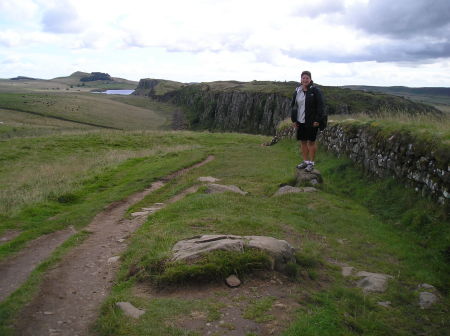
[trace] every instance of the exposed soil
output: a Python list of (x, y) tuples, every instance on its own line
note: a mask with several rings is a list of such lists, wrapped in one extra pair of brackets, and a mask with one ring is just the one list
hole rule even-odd
[[(123, 200), (110, 205), (97, 215), (86, 228), (91, 234), (82, 244), (72, 249), (55, 268), (48, 271), (44, 277), (38, 295), (25, 307), (15, 325), (18, 335), (89, 335), (90, 327), (97, 317), (100, 305), (111, 287), (118, 265), (117, 260), (113, 257), (117, 256), (126, 249), (127, 243), (126, 239), (145, 221), (146, 216), (137, 216), (131, 219), (123, 218), (128, 208), (141, 200), (147, 195), (163, 186), (168, 181), (193, 169), (202, 166), (215, 158), (210, 155), (207, 159), (191, 167), (180, 170), (152, 184), (150, 188), (134, 194)], [(168, 203), (174, 202), (190, 192), (195, 192), (197, 188), (190, 188), (171, 199)]]
[(18, 236), (21, 232), (17, 230), (9, 230), (0, 235), (0, 245), (1, 245), (7, 242), (12, 240)]
[[(169, 325), (186, 330), (194, 331), (202, 335), (219, 335), (240, 336), (252, 333), (260, 336), (273, 335), (278, 335), (291, 324), (293, 315), (298, 308), (302, 306), (302, 302), (305, 298), (305, 294), (301, 285), (297, 282), (293, 282), (285, 276), (276, 272), (268, 272), (247, 278), (238, 288), (230, 288), (223, 284), (194, 285), (168, 290), (158, 290), (146, 284), (139, 284), (134, 290), (134, 295), (148, 299), (155, 298), (178, 298), (186, 300), (205, 300), (219, 307), (220, 317), (211, 320), (206, 311), (193, 311), (187, 316), (177, 316), (172, 320), (165, 322)], [(264, 321), (254, 320), (242, 317), (249, 306), (266, 297), (274, 298), (270, 309), (260, 316)]]
[(39, 263), (50, 256), (54, 249), (60, 245), (69, 237), (75, 233), (75, 231), (72, 227), (64, 230), (42, 236), (29, 243), (26, 247), (13, 257), (0, 263), (0, 301), (2, 301), (18, 288), (27, 279), (30, 274)]

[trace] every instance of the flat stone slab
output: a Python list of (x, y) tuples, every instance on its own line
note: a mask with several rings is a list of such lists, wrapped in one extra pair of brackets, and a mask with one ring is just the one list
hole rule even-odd
[(242, 195), (246, 195), (247, 193), (239, 188), (239, 187), (232, 185), (223, 185), (212, 183), (207, 185), (207, 188), (206, 193), (212, 193), (210, 194), (218, 193), (231, 192), (238, 193)]
[(364, 277), (357, 282), (357, 286), (361, 288), (366, 292), (385, 292), (387, 288), (387, 284), (389, 279), (393, 278), (392, 276), (384, 274), (367, 272), (365, 271), (361, 271), (356, 274), (357, 277)]
[(145, 314), (145, 310), (142, 310), (135, 307), (130, 303), (128, 302), (117, 302), (116, 305), (118, 307), (122, 310), (125, 315), (131, 317), (135, 319), (138, 319), (141, 315)]
[(316, 188), (312, 187), (295, 187), (287, 185), (286, 186), (280, 187), (276, 193), (275, 192), (274, 196), (278, 196), (291, 193), (313, 192), (315, 192), (318, 190)]
[(220, 179), (209, 176), (205, 176), (207, 177), (200, 177), (199, 176), (198, 181), (202, 182), (206, 182), (213, 183), (220, 181)]
[(309, 185), (314, 186), (322, 183), (323, 181), (320, 171), (316, 169), (312, 169), (314, 170), (310, 172), (308, 172), (303, 169), (296, 169), (296, 186), (302, 186)]
[(132, 213), (131, 212), (131, 216), (136, 217), (142, 216), (149, 215), (150, 212), (148, 211), (141, 211)]
[(217, 250), (232, 251), (243, 253), (244, 248), (254, 248), (268, 252), (273, 259), (272, 269), (282, 270), (284, 265), (288, 262), (295, 260), (294, 256), (295, 250), (289, 243), (284, 240), (279, 240), (272, 237), (262, 236), (247, 236), (225, 235), (204, 235), (202, 236), (197, 236), (177, 242), (174, 246), (172, 250), (173, 255), (172, 260), (177, 261), (183, 260), (188, 261), (194, 261), (206, 254)]

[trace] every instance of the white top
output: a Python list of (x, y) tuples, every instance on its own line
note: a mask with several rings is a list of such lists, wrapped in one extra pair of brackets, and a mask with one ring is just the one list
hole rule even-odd
[(305, 98), (306, 96), (304, 91), (300, 87), (297, 91), (296, 99), (298, 108), (297, 117), (297, 121), (300, 123), (305, 123)]

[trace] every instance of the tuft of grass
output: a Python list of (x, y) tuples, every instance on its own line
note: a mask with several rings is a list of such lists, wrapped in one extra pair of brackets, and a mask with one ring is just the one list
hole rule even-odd
[(256, 299), (250, 302), (248, 306), (245, 309), (243, 315), (244, 318), (252, 320), (258, 323), (262, 323), (270, 321), (276, 317), (268, 313), (271, 309), (274, 302), (275, 302), (276, 298), (271, 296), (267, 296), (269, 297), (264, 297), (260, 299)]
[[(246, 249), (243, 253), (231, 251), (216, 251), (206, 255), (199, 260), (192, 264), (184, 262), (168, 262), (162, 263), (164, 265), (161, 270), (161, 260), (154, 264), (143, 267), (152, 271), (141, 276), (149, 279), (159, 286), (167, 286), (192, 282), (203, 282), (223, 280), (232, 273), (242, 277), (253, 271), (257, 270), (270, 269), (271, 265), (270, 257), (262, 251), (251, 249)], [(159, 274), (150, 272), (160, 269)]]

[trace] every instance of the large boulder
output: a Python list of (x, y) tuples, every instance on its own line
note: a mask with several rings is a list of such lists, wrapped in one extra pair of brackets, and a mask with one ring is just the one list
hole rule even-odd
[(320, 171), (316, 169), (314, 169), (310, 172), (308, 172), (303, 169), (297, 169), (296, 172), (296, 186), (316, 186), (322, 183), (323, 181)]
[(219, 250), (228, 251), (234, 251), (241, 254), (245, 248), (252, 248), (261, 250), (266, 252), (272, 257), (272, 268), (278, 270), (283, 270), (286, 263), (295, 261), (294, 254), (295, 250), (288, 242), (271, 237), (263, 236), (247, 236), (225, 235), (205, 235), (201, 236), (197, 236), (177, 242), (172, 249), (173, 254), (172, 261), (178, 261), (182, 260), (186, 261), (193, 262), (208, 253)]

